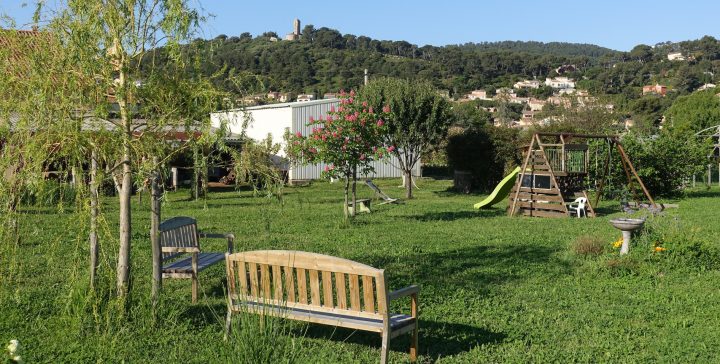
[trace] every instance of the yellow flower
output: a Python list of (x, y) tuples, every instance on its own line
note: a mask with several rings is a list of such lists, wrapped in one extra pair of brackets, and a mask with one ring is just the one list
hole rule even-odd
[(666, 251), (666, 248), (660, 246), (656, 246), (654, 249), (655, 252), (659, 252)]
[(624, 241), (623, 237), (620, 237), (618, 240), (612, 243), (614, 248), (618, 248), (621, 247)]
[(19, 344), (18, 340), (11, 340), (9, 345), (7, 345), (7, 349), (11, 355), (14, 355), (18, 349), (19, 348)]

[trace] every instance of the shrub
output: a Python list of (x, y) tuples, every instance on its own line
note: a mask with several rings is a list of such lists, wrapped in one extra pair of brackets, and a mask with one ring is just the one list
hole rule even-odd
[(644, 249), (653, 264), (657, 264), (669, 270), (685, 269), (710, 270), (720, 268), (720, 248), (706, 236), (701, 233), (702, 228), (695, 226), (687, 226), (677, 217), (660, 216), (648, 219), (643, 230), (637, 241), (637, 248)]
[[(670, 196), (679, 193), (688, 177), (703, 170), (707, 161), (706, 157), (708, 150), (705, 145), (693, 136), (686, 136), (664, 132), (656, 136), (650, 137), (644, 137), (634, 133), (628, 133), (622, 139), (623, 146), (638, 174), (652, 196)], [(609, 181), (613, 188), (620, 189), (627, 184), (627, 178), (615, 151), (615, 163), (612, 167), (612, 172)]]
[(571, 245), (571, 250), (577, 255), (594, 256), (602, 254), (607, 243), (603, 240), (596, 236), (583, 235), (578, 237)]
[(451, 169), (471, 171), (473, 178), (473, 188), (485, 191), (492, 189), (504, 176), (506, 171), (513, 165), (517, 165), (519, 160), (517, 152), (517, 131), (509, 128), (482, 127), (484, 128), (453, 128), (448, 138), (447, 152), (448, 164)]

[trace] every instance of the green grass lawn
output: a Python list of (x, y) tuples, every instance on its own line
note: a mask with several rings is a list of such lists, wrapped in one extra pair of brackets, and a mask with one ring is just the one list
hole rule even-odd
[[(503, 204), (478, 212), (471, 207), (484, 196), (449, 193), (450, 181), (422, 180), (416, 198), (402, 205), (374, 206), (374, 213), (360, 216), (349, 226), (342, 222), (342, 185), (321, 182), (285, 189), (282, 203), (244, 191), (214, 192), (204, 201), (187, 201), (187, 190), (169, 194), (163, 208), (163, 218), (181, 215), (196, 217), (201, 230), (236, 234), (236, 250), (289, 249), (322, 253), (354, 260), (385, 269), (391, 290), (417, 283), (420, 287), (420, 362), (460, 363), (506, 362), (720, 362), (720, 267), (717, 238), (720, 234), (720, 189), (694, 191), (678, 202), (681, 206), (647, 223), (654, 229), (638, 240), (630, 255), (621, 259), (611, 244), (621, 235), (607, 221), (620, 215), (618, 202), (608, 201), (597, 208), (604, 216), (585, 219), (508, 218)], [(218, 265), (200, 274), (201, 298), (195, 306), (190, 303), (190, 281), (174, 280), (164, 282), (163, 299), (154, 318), (149, 304), (150, 282), (149, 209), (146, 198), (141, 206), (133, 199), (132, 303), (124, 316), (111, 296), (117, 241), (104, 239), (99, 296), (86, 293), (87, 262), (86, 213), (67, 206), (61, 213), (55, 208), (30, 208), (20, 214), (20, 242), (3, 241), (0, 275), (0, 344), (18, 338), (25, 362), (269, 362), (350, 363), (371, 363), (379, 361), (380, 336), (331, 327), (274, 322), (261, 328), (257, 321), (236, 322), (237, 335), (227, 342), (222, 341), (225, 309), (224, 266)], [(580, 235), (604, 242), (601, 254), (581, 254), (574, 243)], [(115, 199), (105, 200), (105, 235), (117, 236)], [(392, 340), (391, 362), (408, 362), (408, 337)], [(398, 179), (375, 181), (389, 196), (402, 197)], [(203, 249), (223, 251), (224, 240), (203, 241)], [(661, 240), (667, 251), (653, 252), (653, 241)], [(372, 191), (360, 185), (359, 196), (372, 198)], [(406, 302), (393, 308), (408, 310)]]

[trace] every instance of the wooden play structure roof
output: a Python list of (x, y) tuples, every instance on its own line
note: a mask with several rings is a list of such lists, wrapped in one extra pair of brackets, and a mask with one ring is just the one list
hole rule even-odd
[(565, 217), (569, 215), (568, 204), (578, 198), (583, 197), (586, 201), (588, 216), (596, 217), (593, 205), (597, 206), (607, 177), (610, 159), (610, 148), (604, 165), (602, 176), (594, 205), (590, 203), (590, 199), (585, 189), (590, 155), (587, 143), (587, 139), (602, 139), (618, 150), (623, 168), (626, 173), (630, 187), (637, 182), (650, 203), (655, 206), (654, 201), (650, 195), (629, 159), (617, 136), (606, 135), (565, 133), (535, 133), (525, 151), (524, 163), (509, 196), (508, 212), (510, 216), (518, 215), (540, 217)]

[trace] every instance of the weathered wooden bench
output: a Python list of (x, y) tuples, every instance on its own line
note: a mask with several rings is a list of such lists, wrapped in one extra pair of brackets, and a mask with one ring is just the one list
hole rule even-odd
[[(282, 317), (290, 319), (379, 333), (382, 337), (381, 363), (387, 363), (390, 339), (405, 333), (412, 333), (410, 357), (413, 362), (417, 359), (418, 343), (418, 287), (414, 285), (388, 294), (384, 271), (353, 261), (325, 255), (296, 251), (267, 250), (227, 254), (226, 261), (228, 284), (228, 309), (226, 321), (226, 338), (230, 331), (232, 314), (236, 312), (245, 312)], [(389, 302), (405, 296), (410, 296), (410, 315), (389, 313)]]
[(196, 303), (198, 294), (198, 273), (216, 263), (224, 261), (226, 252), (201, 252), (199, 238), (220, 238), (227, 239), (227, 253), (233, 253), (234, 234), (222, 234), (200, 233), (197, 228), (196, 220), (189, 217), (174, 217), (161, 223), (159, 229), (163, 265), (162, 270), (162, 278), (175, 278), (192, 279), (192, 302)]

